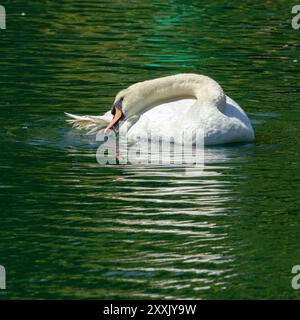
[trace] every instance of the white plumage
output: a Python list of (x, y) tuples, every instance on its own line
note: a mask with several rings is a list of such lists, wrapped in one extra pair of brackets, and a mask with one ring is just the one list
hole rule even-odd
[[(205, 145), (213, 145), (237, 142), (249, 142), (254, 140), (254, 133), (251, 123), (246, 114), (239, 105), (226, 95), (220, 85), (212, 79), (206, 76), (194, 74), (180, 74), (137, 83), (118, 93), (115, 99), (115, 103), (122, 98), (122, 112), (125, 120), (121, 125), (127, 124), (129, 140), (135, 140), (138, 136), (142, 139), (147, 139), (149, 135), (168, 139), (172, 137), (176, 143), (182, 143), (182, 132), (186, 130), (204, 129)], [(91, 133), (95, 133), (106, 128), (113, 119), (113, 115), (109, 111), (102, 116), (78, 116), (66, 114), (73, 119), (68, 121), (78, 128), (87, 130)]]

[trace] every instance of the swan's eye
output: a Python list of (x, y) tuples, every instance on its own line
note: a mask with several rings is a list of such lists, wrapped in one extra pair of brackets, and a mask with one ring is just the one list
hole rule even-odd
[(122, 103), (124, 99), (124, 97), (122, 97), (117, 101), (115, 102), (113, 106), (111, 111), (112, 115), (115, 115), (116, 111), (116, 108), (120, 110), (122, 113)]

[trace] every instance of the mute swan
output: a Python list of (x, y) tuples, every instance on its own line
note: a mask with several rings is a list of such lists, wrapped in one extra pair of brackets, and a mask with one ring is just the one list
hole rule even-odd
[(249, 119), (239, 105), (226, 95), (220, 85), (215, 81), (207, 76), (195, 74), (178, 74), (137, 83), (118, 93), (116, 97), (111, 111), (106, 112), (103, 116), (78, 116), (66, 113), (72, 120), (66, 120), (78, 128), (89, 130), (89, 133), (95, 133), (103, 129), (114, 129), (118, 123), (127, 124), (127, 135), (129, 140), (134, 140), (138, 136), (142, 139), (147, 139), (150, 131), (152, 136), (173, 137), (175, 143), (181, 143), (182, 131), (200, 128), (204, 129), (204, 145), (213, 145), (237, 142), (249, 142), (254, 140), (254, 132)]

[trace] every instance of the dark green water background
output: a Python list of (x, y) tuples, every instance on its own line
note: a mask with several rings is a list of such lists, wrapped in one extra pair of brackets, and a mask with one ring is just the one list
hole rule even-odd
[[(115, 1), (19, 1), (1, 1), (7, 11), (7, 30), (0, 30), (0, 132), (1, 138), (0, 177), (0, 264), (7, 268), (7, 290), (0, 291), (0, 298), (133, 298), (184, 298), (201, 299), (300, 298), (300, 292), (291, 288), (292, 266), (300, 263), (299, 138), (300, 129), (299, 50), (300, 32), (291, 28), (291, 1), (141, 1), (135, 0)], [(254, 144), (212, 148), (207, 148), (208, 156), (205, 171), (197, 177), (181, 176), (175, 168), (130, 165), (102, 167), (96, 163), (95, 148), (85, 137), (73, 133), (65, 122), (64, 111), (80, 114), (100, 114), (110, 108), (117, 91), (135, 82), (181, 72), (205, 73), (220, 82), (227, 94), (239, 102), (253, 122), (257, 138)]]

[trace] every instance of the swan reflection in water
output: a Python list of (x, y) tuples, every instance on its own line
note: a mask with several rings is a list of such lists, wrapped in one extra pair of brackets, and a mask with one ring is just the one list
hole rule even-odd
[[(208, 290), (212, 287), (226, 288), (228, 279), (233, 275), (232, 270), (235, 259), (230, 239), (230, 222), (231, 204), (236, 201), (236, 190), (241, 181), (240, 177), (233, 178), (233, 164), (236, 158), (240, 163), (246, 156), (247, 145), (236, 147), (206, 147), (204, 152), (205, 166), (200, 170), (195, 169), (195, 165), (154, 165), (150, 163), (141, 163), (141, 157), (135, 164), (105, 165), (94, 164), (93, 184), (97, 180), (102, 188), (93, 194), (107, 204), (104, 208), (100, 206), (98, 210), (98, 218), (93, 224), (93, 231), (99, 232), (99, 242), (105, 234), (109, 234), (112, 242), (125, 248), (124, 254), (113, 254), (98, 263), (110, 264), (110, 270), (103, 275), (127, 284), (144, 284), (146, 291), (140, 289), (130, 294), (137, 297), (172, 297), (170, 289), (179, 290), (175, 297), (192, 298), (198, 290), (200, 298), (202, 290)], [(187, 169), (194, 171), (193, 175), (186, 174)], [(160, 294), (155, 293), (157, 288), (161, 288)], [(99, 175), (96, 180), (95, 176), (98, 168)], [(109, 175), (101, 176), (106, 171)]]

